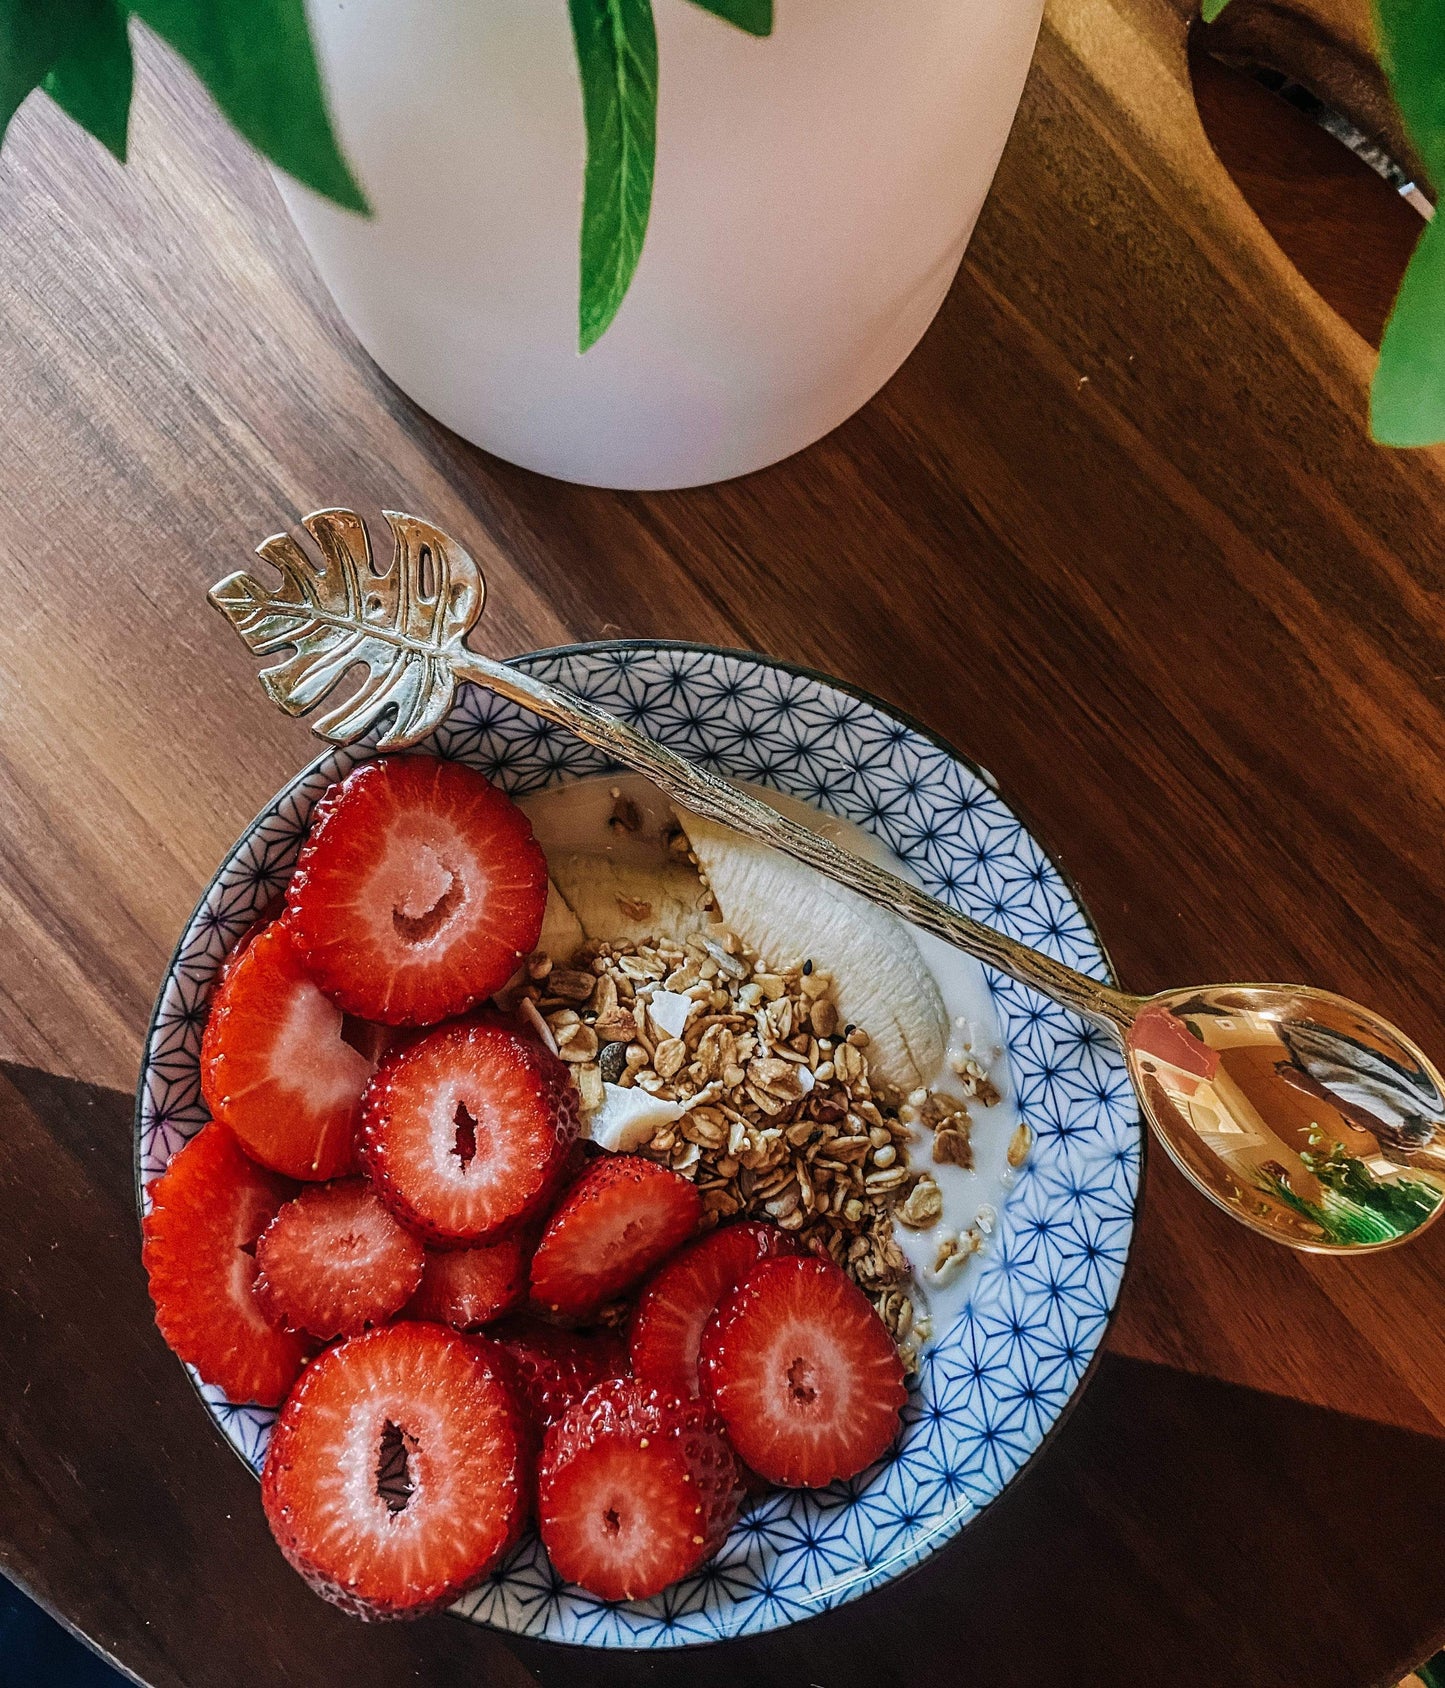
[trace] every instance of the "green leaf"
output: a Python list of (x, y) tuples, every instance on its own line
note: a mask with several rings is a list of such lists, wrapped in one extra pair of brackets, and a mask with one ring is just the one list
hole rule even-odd
[(370, 209), (339, 147), (331, 126), (303, 0), (131, 0), (132, 11), (167, 41), (193, 66), (230, 122), (268, 159), (304, 184), (349, 209), (365, 213)]
[(1206, 24), (1214, 22), (1224, 10), (1228, 0), (1203, 0), (1201, 7), (1201, 17)]
[[(1426, 230), (1412, 258), (1385, 330), (1371, 396), (1371, 433), (1381, 444), (1419, 447), (1445, 440), (1445, 225), (1444, 210)], [(1375, 19), (1381, 59), (1409, 136), (1438, 192), (1445, 183), (1445, 60), (1439, 50), (1445, 35), (1445, 0), (1375, 0)]]
[(582, 86), (587, 147), (580, 253), (579, 351), (586, 352), (611, 325), (631, 284), (643, 247), (650, 210), (655, 165), (658, 58), (651, 0), (568, 0)]
[(0, 0), (0, 139), (17, 110), (29, 94), (41, 84), (59, 56), (63, 42), (78, 25), (76, 0)]
[(1383, 337), (1370, 400), (1370, 431), (1379, 443), (1392, 446), (1424, 446), (1445, 440), (1445, 223), (1438, 218), (1428, 226), (1410, 262)]
[[(774, 26), (773, 0), (694, 0), (695, 4), (756, 36), (769, 36)], [(1212, 0), (1219, 8), (1226, 0)]]
[(66, 39), (43, 84), (45, 92), (124, 164), (133, 79), (133, 65), (126, 10), (115, 0), (76, 0), (77, 19), (66, 33)]

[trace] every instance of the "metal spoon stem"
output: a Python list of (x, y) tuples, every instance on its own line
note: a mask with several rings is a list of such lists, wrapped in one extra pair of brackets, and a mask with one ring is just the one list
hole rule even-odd
[(457, 677), (488, 689), (567, 729), (627, 767), (648, 777), (680, 806), (782, 851), (827, 877), (1066, 1006), (1121, 1043), (1143, 999), (1127, 995), (942, 904), (899, 876), (849, 853), (723, 779), (690, 762), (582, 698), (505, 665), (466, 650), (452, 665)]

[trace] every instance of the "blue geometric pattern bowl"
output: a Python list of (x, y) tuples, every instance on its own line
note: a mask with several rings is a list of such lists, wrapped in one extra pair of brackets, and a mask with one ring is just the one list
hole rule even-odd
[[(857, 1478), (819, 1492), (772, 1493), (751, 1505), (714, 1563), (650, 1601), (611, 1605), (561, 1582), (531, 1537), (457, 1611), (498, 1628), (561, 1641), (615, 1647), (674, 1646), (769, 1630), (846, 1601), (895, 1577), (933, 1552), (993, 1501), (1037, 1449), (1079, 1387), (1117, 1298), (1133, 1227), (1142, 1146), (1137, 1112), (1120, 1057), (1099, 1034), (1001, 974), (990, 977), (1015, 1093), (1036, 1145), (1010, 1192), (988, 1251), (972, 1263), (968, 1304), (924, 1357), (896, 1452)], [(935, 896), (1101, 979), (1109, 975), (1096, 936), (1067, 883), (977, 769), (884, 706), (821, 677), (751, 655), (667, 643), (586, 646), (522, 658), (519, 666), (592, 699), (678, 751), (723, 773), (782, 790), (876, 833)], [(199, 1096), (198, 1045), (215, 974), (228, 949), (286, 885), (315, 799), (369, 751), (363, 746), (328, 752), (283, 790), (236, 844), (185, 930), (160, 995), (144, 1053), (137, 1108), (137, 1169), (142, 1191), (207, 1117)], [(599, 753), (492, 695), (467, 688), (427, 749), (466, 761), (518, 794), (605, 769)], [(224, 1436), (253, 1467), (260, 1467), (274, 1414), (224, 1403), (212, 1388), (197, 1386)]]

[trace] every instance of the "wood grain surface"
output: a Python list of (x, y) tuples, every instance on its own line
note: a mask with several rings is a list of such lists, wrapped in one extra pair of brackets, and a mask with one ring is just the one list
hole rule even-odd
[[(764, 1684), (1141, 1682), (1186, 1669), (1194, 1682), (1352, 1688), (1392, 1680), (1445, 1636), (1445, 1586), (1433, 1546), (1444, 1483), (1445, 1233), (1365, 1263), (1306, 1260), (1247, 1235), (1190, 1195), (1161, 1155), (1152, 1158), (1134, 1262), (1098, 1379), (1032, 1474), (946, 1553), (896, 1588), (774, 1640), (646, 1663), (502, 1641), (446, 1620), (379, 1632), (347, 1625), (311, 1599), (268, 1549), (252, 1486), (196, 1409), (159, 1441), (153, 1423), (188, 1387), (148, 1323), (129, 1180), (128, 1093), (151, 1000), (175, 937), (216, 862), (248, 818), (312, 750), (306, 732), (263, 703), (249, 659), (202, 597), (262, 537), (322, 504), (414, 509), (469, 545), (492, 585), (479, 647), (496, 656), (572, 638), (655, 634), (750, 646), (836, 673), (908, 710), (986, 766), (1079, 883), (1129, 987), (1237, 977), (1304, 979), (1374, 1003), (1436, 1052), (1445, 1051), (1438, 934), (1445, 929), (1445, 640), (1441, 453), (1387, 454), (1364, 438), (1370, 348), (1274, 242), (1205, 136), (1190, 87), (1186, 17), (1164, 0), (1059, 0), (1050, 10), (1018, 123), (957, 285), (922, 347), (873, 405), (803, 457), (734, 484), (685, 494), (625, 495), (561, 486), (486, 458), (419, 414), (366, 362), (323, 295), (269, 182), (171, 62), (143, 51), (132, 166), (124, 173), (39, 101), (22, 113), (0, 165), (5, 310), (0, 320), (0, 1051), (17, 1085), (0, 1093), (1, 1564), (147, 1682), (158, 1684), (757, 1681)], [(1299, 163), (1296, 188), (1353, 235), (1352, 259), (1393, 246), (1363, 199), (1349, 212)]]

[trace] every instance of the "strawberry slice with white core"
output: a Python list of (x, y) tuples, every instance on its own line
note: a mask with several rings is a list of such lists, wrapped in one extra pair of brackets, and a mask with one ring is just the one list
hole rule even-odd
[(270, 1168), (301, 1180), (327, 1180), (355, 1170), (354, 1136), (359, 1120), (361, 1094), (373, 1070), (373, 1061), (353, 1047), (342, 1011), (319, 990), (293, 946), (285, 924), (277, 920), (253, 938), (226, 968), (212, 1003), (201, 1047), (202, 1095), (213, 1117), (229, 1127), (248, 1154)]
[(247, 1159), (226, 1127), (211, 1123), (179, 1150), (150, 1189), (151, 1207), (143, 1222), (143, 1256), (159, 1329), (172, 1350), (233, 1402), (278, 1406), (299, 1373), (310, 1348), (303, 1338), (271, 1325), (252, 1291), (257, 1271), (253, 1248), (295, 1186)]
[(357, 1178), (310, 1186), (282, 1207), (256, 1245), (256, 1295), (271, 1320), (325, 1340), (353, 1335), (398, 1313), (421, 1284), (426, 1251), (420, 1241), (400, 1226), (366, 1180)]
[(577, 1091), (564, 1064), (534, 1041), (491, 1021), (473, 1020), (441, 1027), (396, 1050), (383, 1061), (367, 1090), (358, 1144), (362, 1160), (384, 1201), (401, 1221), (430, 1242), (445, 1247), (498, 1239), (545, 1208), (563, 1177), (579, 1123)]
[(459, 763), (423, 756), (403, 756), (362, 764), (321, 798), (287, 892), (287, 919), (309, 968), (324, 992), (354, 1016), (396, 1025), (427, 1025), (459, 1014), (501, 989), (538, 942), (547, 895), (546, 861), (525, 814), (481, 774)]
[(643, 1288), (632, 1317), (629, 1341), (633, 1374), (655, 1384), (691, 1396), (699, 1395), (698, 1360), (703, 1330), (716, 1307), (759, 1260), (781, 1254), (798, 1255), (803, 1250), (793, 1237), (775, 1225), (749, 1220), (724, 1226), (688, 1245), (658, 1269)]
[(781, 1485), (814, 1487), (855, 1475), (884, 1454), (897, 1434), (905, 1396), (902, 1362), (890, 1334), (865, 1296), (830, 1259), (808, 1257), (767, 1259), (755, 1266), (722, 1304), (705, 1329), (699, 1366), (704, 1393), (719, 1411), (736, 1454), (764, 1478)]
[(403, 1322), (355, 1337), (324, 1352), (306, 1370), (275, 1425), (262, 1474), (262, 1499), (268, 1522), (284, 1556), (322, 1596), (362, 1618), (411, 1618), (445, 1605), (480, 1581), (518, 1538), (530, 1493), (530, 1435), (518, 1411), (505, 1360), (489, 1344), (428, 1323)]
[(527, 1254), (521, 1237), (511, 1236), (499, 1242), (463, 1249), (427, 1250), (422, 1281), (406, 1310), (409, 1318), (436, 1321), (464, 1330), (483, 1326), (516, 1306), (525, 1298), (527, 1282)]
[(701, 1199), (693, 1185), (679, 1174), (641, 1156), (605, 1155), (595, 1160), (567, 1191), (542, 1234), (531, 1264), (531, 1299), (538, 1307), (568, 1319), (586, 1320), (610, 1300), (624, 1292), (695, 1233), (701, 1218)]
[(742, 1501), (736, 1462), (715, 1415), (703, 1404), (629, 1379), (602, 1382), (548, 1428), (538, 1472), (538, 1519), (540, 1535), (557, 1572), (604, 1600), (645, 1599), (690, 1573), (720, 1548)]

